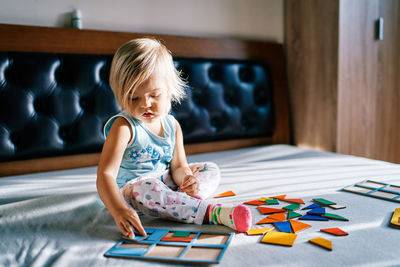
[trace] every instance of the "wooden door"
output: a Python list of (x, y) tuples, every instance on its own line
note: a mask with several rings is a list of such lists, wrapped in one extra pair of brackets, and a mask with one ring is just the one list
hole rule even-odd
[[(398, 0), (371, 0), (367, 1), (359, 0), (342, 1), (340, 5), (339, 42), (338, 101), (338, 117), (337, 152), (361, 156), (400, 163), (400, 93), (400, 21), (400, 6)], [(383, 40), (377, 40), (376, 27), (376, 21), (381, 16), (384, 20)]]

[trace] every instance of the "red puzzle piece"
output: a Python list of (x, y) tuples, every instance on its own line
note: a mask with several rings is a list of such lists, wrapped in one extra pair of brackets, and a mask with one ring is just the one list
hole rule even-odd
[(267, 214), (276, 213), (285, 212), (288, 210), (284, 209), (269, 208), (267, 207), (257, 207), (259, 211), (263, 214)]
[(255, 200), (251, 201), (245, 202), (243, 204), (253, 205), (257, 206), (265, 204), (266, 203), (261, 201)]
[(338, 236), (341, 236), (348, 235), (348, 233), (344, 231), (339, 228), (328, 228), (324, 229), (320, 229), (320, 231), (324, 232)]

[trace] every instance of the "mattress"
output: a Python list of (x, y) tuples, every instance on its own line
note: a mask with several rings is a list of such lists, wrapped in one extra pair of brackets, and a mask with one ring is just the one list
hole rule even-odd
[[(389, 227), (390, 219), (395, 208), (399, 207), (398, 203), (351, 193), (340, 190), (344, 187), (367, 179), (400, 185), (400, 165), (358, 157), (309, 150), (287, 145), (273, 145), (235, 150), (194, 155), (187, 158), (190, 162), (213, 161), (220, 166), (222, 174), (221, 184), (215, 194), (232, 190), (237, 196), (222, 198), (210, 198), (209, 202), (233, 205), (264, 197), (286, 194), (288, 198), (300, 198), (310, 205), (313, 198), (325, 198), (347, 207), (333, 212), (349, 219), (349, 221), (303, 221), (313, 226), (298, 233), (297, 239), (292, 247), (260, 243), (262, 236), (248, 236), (244, 234), (235, 234), (219, 266), (242, 266), (246, 264), (253, 266), (361, 266), (387, 266), (400, 265), (399, 245), (400, 230)], [(0, 178), (0, 266), (125, 266), (132, 263), (136, 266), (164, 266), (172, 263), (110, 258), (103, 257), (104, 253), (120, 240), (120, 234), (111, 217), (96, 193), (96, 167), (85, 168)], [(218, 231), (231, 231), (224, 226), (208, 225), (192, 225), (167, 221), (142, 215), (142, 222), (145, 227), (185, 230)], [(311, 244), (308, 240), (317, 236), (332, 240), (333, 250), (329, 251)], [(336, 226), (350, 234), (346, 236), (333, 236), (320, 232), (320, 228), (332, 228)], [(255, 225), (258, 221), (267, 216), (259, 213), (255, 206), (249, 206), (252, 212), (254, 228), (271, 227), (271, 225)], [(289, 204), (282, 202), (276, 208)]]

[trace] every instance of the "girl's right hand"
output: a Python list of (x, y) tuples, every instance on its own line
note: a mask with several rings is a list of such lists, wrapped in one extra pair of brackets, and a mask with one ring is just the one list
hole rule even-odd
[(121, 210), (118, 210), (113, 214), (112, 215), (114, 219), (116, 224), (120, 230), (122, 234), (131, 238), (134, 238), (134, 233), (132, 230), (131, 225), (140, 235), (144, 236), (148, 236), (144, 229), (142, 225), (139, 217), (136, 211), (132, 209), (126, 208), (125, 208)]

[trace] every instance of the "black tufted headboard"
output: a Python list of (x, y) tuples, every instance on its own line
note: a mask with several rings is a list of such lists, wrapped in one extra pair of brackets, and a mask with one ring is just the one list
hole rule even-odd
[[(100, 152), (104, 141), (102, 128), (108, 118), (120, 111), (119, 107), (108, 84), (109, 69), (112, 55), (55, 54), (46, 53), (10, 52), (0, 52), (0, 104), (4, 110), (0, 115), (0, 161), (20, 160), (34, 158), (96, 152)], [(187, 97), (180, 105), (173, 107), (172, 112), (181, 124), (186, 144), (264, 136), (272, 136), (274, 132), (274, 122), (271, 83), (268, 62), (247, 60), (196, 59), (175, 58), (175, 66), (182, 71), (188, 83)]]
[[(98, 155), (104, 141), (102, 130), (105, 121), (120, 110), (108, 83), (109, 70), (113, 52), (125, 41), (119, 41), (118, 45), (114, 43), (112, 53), (101, 52), (97, 54), (95, 48), (89, 53), (77, 51), (63, 51), (59, 48), (42, 51), (38, 48), (21, 49), (17, 47), (5, 49), (0, 47), (0, 105), (2, 110), (0, 114), (0, 173), (6, 173), (10, 163), (36, 163), (31, 160), (40, 160), (44, 162), (50, 158), (62, 161), (65, 157), (70, 158), (76, 155)], [(155, 36), (162, 40), (166, 40), (166, 44), (172, 51), (176, 66), (188, 80), (187, 97), (180, 105), (173, 107), (172, 112), (181, 124), (188, 153), (232, 148), (265, 143), (289, 143), (282, 130), (282, 119), (288, 120), (279, 113), (283, 110), (278, 101), (276, 87), (282, 87), (274, 60), (261, 57), (226, 56), (224, 46), (220, 57), (209, 52), (197, 52), (194, 46), (192, 55), (181, 48), (175, 47), (188, 39), (200, 48), (204, 40), (192, 38), (164, 36)], [(90, 35), (94, 33), (110, 35), (112, 32), (86, 31), (71, 31), (67, 29), (0, 25), (0, 34), (3, 27), (18, 33), (24, 31), (33, 32), (37, 30), (60, 31), (64, 33), (79, 35), (85, 32)], [(223, 40), (207, 40), (217, 44), (227, 42)], [(123, 37), (128, 40), (138, 36)]]

